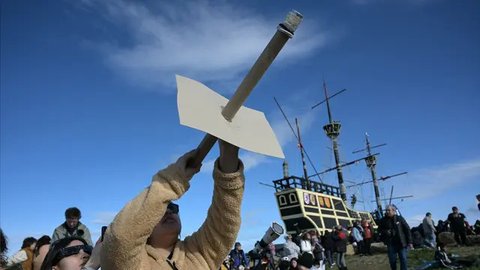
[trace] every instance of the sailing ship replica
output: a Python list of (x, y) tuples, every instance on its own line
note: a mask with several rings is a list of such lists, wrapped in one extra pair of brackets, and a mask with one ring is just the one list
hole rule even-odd
[[(312, 109), (325, 102), (327, 106), (329, 121), (323, 128), (332, 143), (336, 166), (325, 171), (308, 176), (305, 163), (304, 152), (297, 120), (296, 122), (297, 130), (296, 135), (277, 101), (279, 107), (298, 141), (303, 165), (303, 177), (289, 175), (288, 165), (284, 160), (283, 167), (283, 178), (272, 181), (275, 192), (275, 196), (279, 211), (286, 228), (287, 234), (297, 234), (302, 231), (309, 230), (314, 230), (323, 234), (326, 230), (331, 230), (337, 225), (341, 225), (345, 228), (352, 226), (354, 221), (367, 220), (376, 228), (377, 222), (382, 216), (382, 208), (378, 185), (378, 181), (407, 173), (403, 173), (385, 177), (377, 178), (375, 170), (376, 160), (376, 154), (372, 154), (368, 138), (366, 138), (367, 148), (355, 152), (367, 150), (368, 156), (353, 161), (341, 164), (338, 147), (338, 137), (340, 133), (341, 126), (340, 122), (332, 120), (329, 99), (346, 90), (345, 88), (328, 98), (325, 81), (324, 83), (325, 100), (315, 105)], [(347, 195), (343, 177), (342, 168), (355, 163), (365, 159), (367, 166), (371, 172), (373, 182), (377, 205), (377, 209), (372, 213), (353, 209), (356, 199), (355, 195), (352, 196), (351, 207), (347, 206)], [(337, 170), (338, 186), (328, 185), (321, 181), (313, 181), (312, 177), (334, 170)], [(368, 183), (364, 182), (356, 185)]]

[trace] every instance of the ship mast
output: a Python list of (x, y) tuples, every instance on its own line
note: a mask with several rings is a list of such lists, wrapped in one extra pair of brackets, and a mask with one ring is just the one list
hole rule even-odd
[[(329, 99), (338, 94), (339, 94), (347, 89), (344, 89), (332, 96), (328, 97), (326, 84), (324, 80), (323, 85), (325, 96), (325, 102), (326, 102), (329, 121), (323, 128), (326, 134), (332, 142), (333, 150), (334, 154), (337, 173), (339, 187), (340, 189), (340, 194), (343, 201), (347, 200), (346, 192), (346, 188), (344, 182), (342, 170), (342, 167), (340, 163), (340, 157), (338, 147), (338, 143), (337, 139), (340, 134), (341, 125), (339, 121), (332, 120), (332, 116), (330, 107), (329, 103)], [(324, 102), (323, 101), (312, 107), (312, 109), (317, 106)]]
[[(350, 187), (358, 185), (362, 185), (369, 182), (373, 182), (375, 197), (375, 201), (377, 205), (377, 212), (380, 218), (383, 217), (382, 200), (380, 197), (379, 185), (379, 181), (384, 181), (390, 178), (406, 174), (408, 172), (404, 172), (388, 176), (377, 178), (376, 169), (376, 154), (372, 154), (371, 149), (379, 147), (386, 145), (385, 143), (373, 146), (372, 147), (370, 143), (368, 133), (365, 133), (366, 148), (359, 150), (351, 152), (356, 153), (361, 152), (366, 150), (368, 155), (365, 159), (366, 164), (369, 169), (371, 173), (372, 181), (364, 182), (350, 186)], [(393, 199), (392, 197), (389, 198)]]
[[(314, 165), (302, 143), (300, 135), (300, 131), (298, 121), (296, 117), (295, 120), (297, 132), (296, 133), (291, 124), (282, 108), (276, 98), (274, 96), (274, 100), (276, 104), (290, 128), (293, 134), (297, 140), (298, 145), (301, 152), (301, 158), (302, 160), (304, 177), (307, 184), (307, 187), (310, 187), (310, 182), (309, 178), (310, 178), (307, 174), (307, 172), (305, 160), (305, 156), (306, 156), (311, 166), (315, 172), (316, 174), (312, 176), (317, 176), (320, 182), (323, 183), (323, 182), (320, 176), (320, 173), (318, 173)], [(284, 178), (288, 178), (288, 164), (285, 160), (283, 165), (284, 173)]]
[(375, 198), (377, 206), (378, 214), (379, 212), (381, 216), (383, 212), (382, 207), (380, 196), (379, 186), (378, 184), (376, 172), (376, 157), (371, 154), (371, 146), (368, 138), (368, 134), (365, 134), (366, 148), (368, 155), (366, 159), (365, 159), (367, 166), (370, 170), (374, 188)]
[(300, 130), (297, 118), (295, 118), (295, 122), (297, 131), (298, 141), (298, 146), (300, 149), (301, 158), (302, 162), (303, 168), (304, 177), (306, 181), (307, 189), (311, 188), (310, 187), (310, 182), (308, 177), (305, 159), (304, 154), (304, 150), (303, 145), (301, 139)]

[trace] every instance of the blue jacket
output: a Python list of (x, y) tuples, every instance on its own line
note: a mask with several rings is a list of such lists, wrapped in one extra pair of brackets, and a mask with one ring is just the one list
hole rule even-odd
[(234, 267), (232, 268), (237, 269), (240, 265), (247, 266), (248, 266), (249, 262), (243, 250), (240, 250), (232, 249), (229, 255), (232, 262), (231, 267)]
[(356, 226), (354, 226), (352, 230), (353, 237), (356, 243), (357, 242), (363, 241), (363, 238), (361, 229), (360, 229)]

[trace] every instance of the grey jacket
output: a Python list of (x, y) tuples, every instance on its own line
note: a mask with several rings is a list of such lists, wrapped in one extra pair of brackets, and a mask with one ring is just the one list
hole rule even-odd
[(79, 223), (76, 229), (70, 234), (67, 230), (67, 224), (65, 223), (62, 224), (55, 229), (52, 236), (52, 243), (56, 241), (57, 240), (62, 239), (68, 237), (77, 236), (83, 238), (89, 245), (93, 246), (93, 244), (89, 230), (85, 225), (80, 222)]
[(428, 235), (435, 233), (436, 231), (433, 221), (431, 218), (426, 216), (423, 220), (422, 223), (422, 227), (425, 235), (426, 234), (430, 234)]

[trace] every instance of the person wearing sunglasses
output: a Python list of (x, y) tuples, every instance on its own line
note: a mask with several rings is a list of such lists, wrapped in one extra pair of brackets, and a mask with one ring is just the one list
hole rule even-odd
[(201, 165), (195, 168), (189, 167), (187, 162), (194, 157), (194, 151), (190, 151), (181, 157), (174, 163), (154, 175), (150, 186), (143, 191), (120, 211), (110, 225), (105, 234), (101, 259), (101, 270), (160, 269), (171, 269), (175, 270), (192, 269), (203, 270), (218, 269), (235, 241), (240, 227), (240, 211), (244, 188), (243, 164), (238, 157), (239, 148), (219, 139), (220, 155), (215, 164), (213, 173), (214, 183), (213, 198), (206, 219), (201, 227), (190, 236), (180, 241), (181, 222), (178, 205), (171, 202), (183, 196), (190, 186), (189, 181), (200, 169)]
[(52, 243), (50, 249), (47, 254), (41, 266), (41, 270), (82, 270), (89, 259), (92, 252), (92, 248), (83, 238), (79, 237), (66, 237), (68, 238), (63, 238)]

